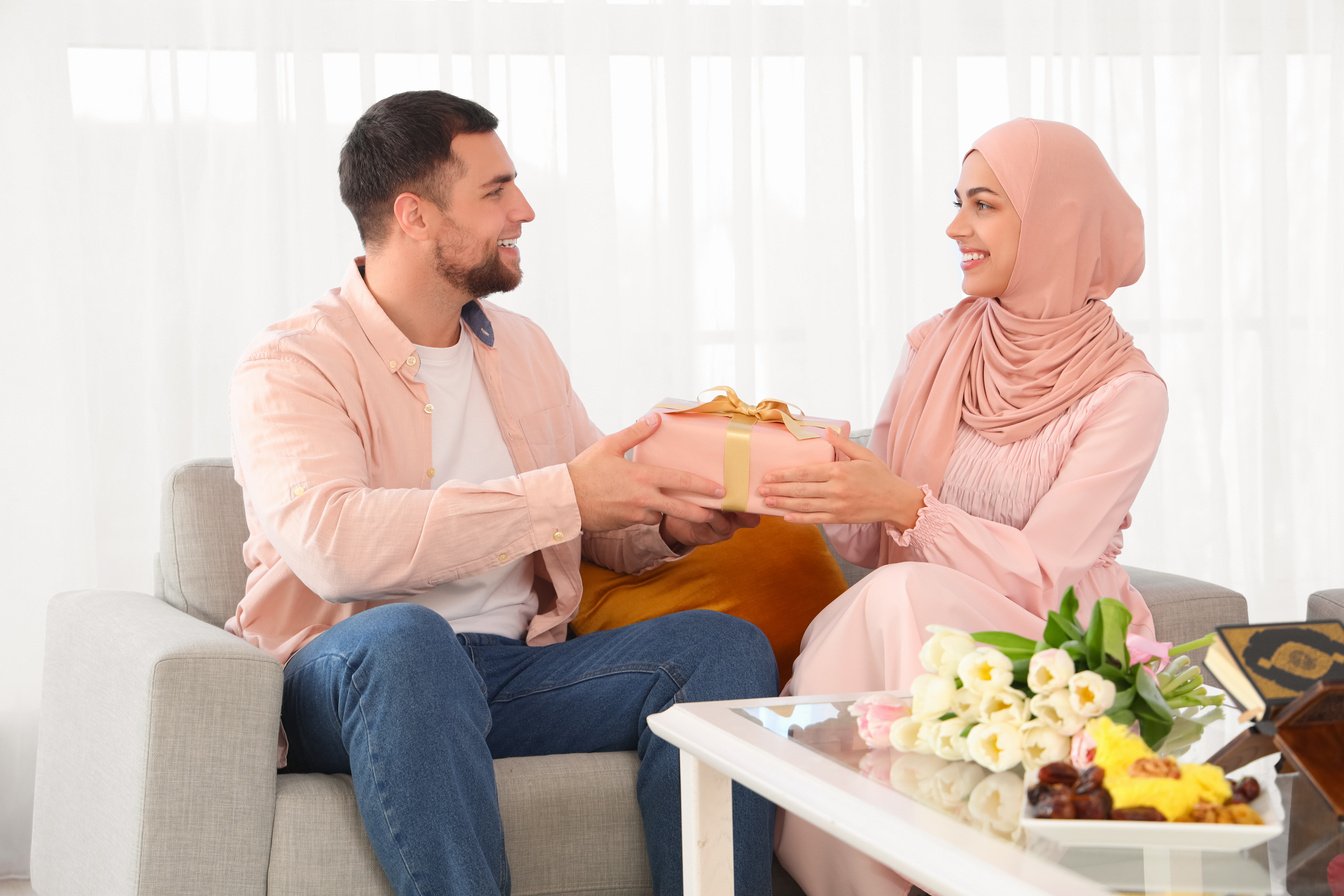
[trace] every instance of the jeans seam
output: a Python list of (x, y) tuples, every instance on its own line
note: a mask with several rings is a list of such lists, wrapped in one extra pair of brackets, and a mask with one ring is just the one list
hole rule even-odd
[(590, 681), (615, 675), (660, 673), (667, 676), (676, 687), (674, 702), (681, 702), (682, 692), (686, 683), (686, 678), (675, 665), (667, 663), (651, 664), (641, 664), (615, 667), (589, 673), (583, 676), (547, 686), (537, 687), (521, 692), (497, 695), (493, 703), (505, 703), (520, 699), (572, 687)]
[(370, 727), (366, 720), (362, 704), (363, 698), (362, 690), (355, 680), (355, 671), (348, 658), (343, 654), (328, 654), (328, 656), (339, 656), (349, 671), (348, 682), (357, 695), (356, 712), (359, 718), (359, 724), (364, 731), (370, 769), (379, 795), (379, 808), (405, 870), (418, 895), (424, 893), (416, 874), (407, 862), (404, 840), (398, 828), (393, 824), (386, 811), (386, 796), (387, 790), (377, 762), (375, 760)]

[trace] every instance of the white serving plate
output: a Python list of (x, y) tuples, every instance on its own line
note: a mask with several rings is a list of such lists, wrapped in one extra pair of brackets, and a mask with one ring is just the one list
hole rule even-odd
[(1278, 753), (1250, 764), (1227, 776), (1235, 781), (1248, 774), (1254, 776), (1261, 785), (1261, 795), (1250, 804), (1260, 815), (1265, 824), (1253, 825), (1121, 821), (1111, 820), (1063, 820), (1032, 817), (1024, 798), (1020, 827), (1031, 838), (1038, 837), (1066, 847), (1185, 850), (1230, 852), (1244, 850), (1274, 838), (1283, 832), (1284, 813), (1280, 793), (1275, 780), (1274, 762), (1278, 759)]

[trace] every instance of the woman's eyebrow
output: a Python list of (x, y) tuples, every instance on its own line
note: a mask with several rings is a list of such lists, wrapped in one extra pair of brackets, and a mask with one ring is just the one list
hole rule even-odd
[[(997, 192), (987, 187), (980, 186), (967, 189), (966, 199), (968, 199), (980, 193), (988, 193), (994, 196), (1001, 196)], [(954, 188), (954, 196), (959, 199), (962, 198), (959, 190)]]

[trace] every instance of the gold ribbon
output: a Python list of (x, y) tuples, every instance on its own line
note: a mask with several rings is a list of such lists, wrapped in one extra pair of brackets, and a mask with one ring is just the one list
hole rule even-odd
[(725, 495), (721, 506), (724, 511), (745, 511), (748, 499), (751, 429), (757, 422), (780, 422), (798, 440), (820, 438), (820, 433), (807, 431), (796, 418), (804, 416), (801, 410), (785, 402), (773, 399), (766, 399), (754, 405), (743, 402), (733, 389), (727, 386), (715, 386), (700, 393), (718, 392), (723, 393), (692, 407), (668, 409), (669, 414), (696, 413), (730, 417), (724, 445), (724, 481)]

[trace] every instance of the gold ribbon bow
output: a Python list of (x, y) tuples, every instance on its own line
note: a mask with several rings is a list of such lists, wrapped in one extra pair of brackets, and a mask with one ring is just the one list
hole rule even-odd
[(745, 511), (748, 499), (751, 429), (757, 422), (780, 422), (798, 440), (820, 438), (820, 433), (807, 431), (796, 418), (804, 416), (802, 411), (785, 402), (773, 399), (766, 399), (754, 405), (743, 402), (734, 390), (727, 386), (718, 386), (704, 390), (701, 394), (716, 392), (722, 393), (695, 406), (668, 410), (668, 414), (697, 413), (730, 417), (724, 445), (724, 481), (725, 495), (721, 506), (724, 511)]

